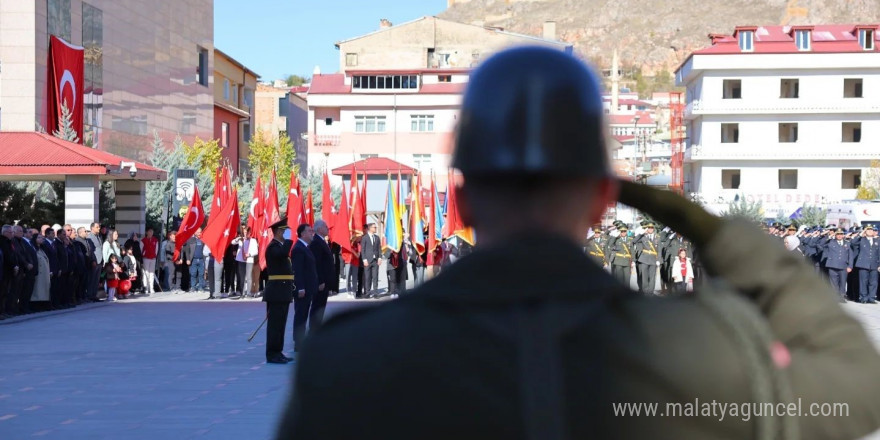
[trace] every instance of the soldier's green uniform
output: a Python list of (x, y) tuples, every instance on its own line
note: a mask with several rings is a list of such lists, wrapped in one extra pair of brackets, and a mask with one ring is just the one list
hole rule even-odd
[[(637, 273), (638, 286), (640, 291), (645, 294), (653, 294), (656, 284), (656, 276), (660, 259), (660, 239), (657, 234), (653, 232), (649, 234), (647, 232), (637, 238), (633, 244)], [(654, 229), (653, 223), (647, 222), (642, 227)]]
[(620, 282), (623, 286), (630, 287), (631, 279), (631, 267), (633, 259), (632, 248), (632, 242), (627, 235), (628, 229), (624, 226), (619, 227), (620, 236), (613, 238), (609, 241), (608, 251), (606, 255), (611, 271), (612, 276)]
[(601, 268), (606, 264), (606, 257), (600, 237), (602, 237), (598, 234), (595, 235), (587, 240), (586, 247), (586, 252), (590, 259), (592, 261)]

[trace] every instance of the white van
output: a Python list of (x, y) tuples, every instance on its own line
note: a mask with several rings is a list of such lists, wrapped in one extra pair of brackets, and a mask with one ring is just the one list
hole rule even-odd
[(829, 205), (827, 208), (827, 213), (826, 224), (836, 224), (838, 227), (847, 229), (854, 226), (859, 226), (863, 227), (868, 224), (872, 224), (876, 226), (880, 226), (880, 198), (873, 200), (846, 200), (839, 204)]

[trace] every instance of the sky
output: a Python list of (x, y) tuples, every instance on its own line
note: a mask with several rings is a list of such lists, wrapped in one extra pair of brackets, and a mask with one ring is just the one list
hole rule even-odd
[(428, 15), (436, 15), (446, 9), (447, 0), (214, 0), (214, 46), (261, 76), (261, 82), (285, 78), (289, 73), (310, 77), (316, 65), (320, 67), (321, 73), (333, 73), (339, 71), (339, 54), (334, 43), (378, 30), (380, 19), (386, 18), (395, 25)]

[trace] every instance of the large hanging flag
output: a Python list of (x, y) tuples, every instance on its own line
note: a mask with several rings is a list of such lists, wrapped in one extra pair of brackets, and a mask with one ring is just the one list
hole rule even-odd
[(414, 176), (413, 181), (413, 187), (411, 193), (411, 197), (410, 220), (409, 224), (411, 241), (419, 254), (425, 252), (425, 238), (424, 231), (425, 223), (423, 215), (424, 207), (421, 196), (421, 187), (420, 176)]
[(322, 182), (322, 218), (327, 224), (330, 231), (331, 231), (335, 228), (336, 218), (336, 214), (337, 212), (332, 201), (331, 193), (332, 189), (329, 181), (329, 177), (325, 169)]
[(296, 231), (299, 225), (302, 224), (305, 218), (301, 200), (302, 198), (298, 178), (295, 173), (291, 173), (289, 194), (286, 211), (288, 226), (292, 231)]
[(48, 91), (47, 97), (48, 111), (46, 129), (51, 134), (57, 130), (62, 119), (62, 108), (66, 107), (70, 112), (70, 120), (79, 140), (79, 143), (83, 143), (83, 98), (86, 93), (84, 79), (84, 48), (69, 43), (53, 35), (50, 39), (49, 46), (48, 71), (47, 78), (49, 83), (47, 87)]
[(179, 256), (180, 250), (185, 242), (190, 239), (201, 226), (205, 218), (204, 212), (197, 186), (195, 187), (191, 203), (189, 208), (181, 223), (176, 235), (175, 244), (175, 251), (172, 260), (177, 261)]
[(305, 213), (306, 223), (313, 226), (314, 224), (314, 214), (313, 205), (312, 192), (310, 188), (307, 193), (306, 203), (305, 208)]
[(386, 201), (385, 216), (384, 239), (385, 243), (383, 249), (388, 249), (394, 252), (399, 252), (403, 241), (401, 219), (399, 209), (399, 205), (397, 196), (389, 173), (388, 178), (388, 188)]

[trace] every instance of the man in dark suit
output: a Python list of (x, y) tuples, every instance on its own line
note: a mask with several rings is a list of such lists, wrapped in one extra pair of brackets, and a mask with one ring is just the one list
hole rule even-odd
[(404, 243), (402, 243), (399, 251), (386, 250), (385, 255), (388, 261), (386, 268), (388, 279), (388, 295), (399, 295), (406, 289), (406, 281), (408, 277), (407, 264), (409, 257), (406, 234), (404, 230)]
[(845, 231), (839, 228), (835, 232), (835, 239), (826, 243), (823, 254), (825, 259), (825, 266), (828, 272), (831, 283), (834, 288), (840, 295), (840, 302), (846, 302), (847, 288), (847, 274), (852, 271), (852, 261), (850, 244), (844, 240)]
[(30, 313), (30, 299), (32, 295), (35, 284), (36, 278), (39, 272), (37, 253), (34, 238), (38, 231), (28, 228), (17, 227), (16, 232), (16, 236), (19, 241), (21, 252), (20, 257), (27, 262), (25, 275), (22, 288), (18, 300), (19, 302), (18, 307), (19, 313)]
[(291, 252), (293, 270), (295, 275), (294, 286), (295, 291), (294, 304), (294, 312), (293, 335), (295, 353), (302, 346), (302, 342), (306, 335), (306, 327), (311, 307), (312, 300), (317, 296), (319, 289), (319, 284), (315, 258), (308, 246), (314, 237), (314, 229), (306, 224), (300, 224), (297, 229), (298, 240), (294, 245)]
[(859, 295), (859, 302), (864, 303), (875, 303), (877, 299), (878, 273), (880, 270), (880, 241), (877, 237), (874, 225), (867, 225), (864, 229), (864, 236), (853, 240), (852, 244), (854, 264), (849, 265), (858, 272), (860, 290)]
[(14, 239), (13, 226), (8, 224), (2, 226), (2, 232), (0, 232), (0, 249), (3, 255), (3, 269), (2, 285), (0, 285), (0, 319), (15, 314), (15, 306), (18, 296), (18, 290), (20, 286), (18, 282), (18, 276), (22, 269), (18, 257), (18, 253), (13, 241)]
[[(61, 294), (60, 289), (61, 285), (59, 280), (60, 268), (60, 257), (56, 243), (55, 233), (50, 227), (44, 230), (45, 238), (41, 247), (49, 260), (50, 274), (50, 304), (52, 309), (61, 308)], [(36, 245), (36, 230), (31, 237), (31, 243)]]
[(69, 299), (69, 295), (71, 284), (69, 274), (70, 268), (70, 263), (67, 249), (64, 243), (64, 232), (61, 228), (57, 232), (50, 228), (46, 232), (47, 238), (52, 237), (49, 241), (53, 247), (57, 258), (57, 272), (54, 274), (53, 283), (58, 285), (57, 290), (58, 303), (55, 307), (67, 308), (71, 306)]
[(374, 297), (378, 288), (378, 281), (379, 267), (382, 263), (381, 252), (381, 242), (377, 234), (377, 226), (373, 222), (367, 225), (368, 233), (361, 238), (361, 261), (363, 265), (365, 282), (364, 283), (364, 295), (367, 297)]
[(290, 303), (293, 298), (293, 283), (294, 277), (290, 257), (293, 241), (283, 239), (284, 231), (287, 227), (286, 217), (270, 226), (274, 237), (265, 252), (268, 278), (262, 301), (266, 303), (267, 313), (267, 330), (266, 357), (267, 363), (285, 364), (292, 360), (283, 354), (284, 335)]
[(329, 246), (324, 238), (329, 234), (329, 229), (326, 223), (322, 220), (315, 221), (314, 236), (308, 246), (314, 257), (315, 267), (318, 283), (318, 289), (311, 301), (309, 316), (309, 332), (314, 331), (319, 327), (322, 321), (327, 302), (331, 284), (333, 284), (335, 279), (338, 286), (338, 277), (334, 260), (333, 255)]

